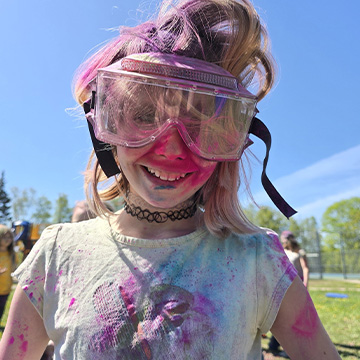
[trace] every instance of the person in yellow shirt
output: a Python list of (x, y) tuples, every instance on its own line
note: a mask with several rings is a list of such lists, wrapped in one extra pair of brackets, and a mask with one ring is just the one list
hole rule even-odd
[(14, 238), (11, 229), (4, 225), (0, 225), (0, 320), (1, 320), (9, 294), (10, 294), (13, 281), (12, 280), (11, 274), (15, 269), (15, 255), (13, 243)]

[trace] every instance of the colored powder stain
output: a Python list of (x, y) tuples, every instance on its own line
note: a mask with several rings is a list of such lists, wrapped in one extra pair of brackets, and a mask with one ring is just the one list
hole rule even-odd
[(138, 270), (138, 267), (134, 267), (134, 270)]
[(60, 270), (59, 275), (60, 277), (63, 273), (63, 270)]
[(300, 311), (294, 324), (291, 329), (298, 335), (307, 338), (313, 337), (318, 327), (318, 316), (315, 309), (311, 299), (308, 294), (308, 298), (310, 298), (303, 309)]
[(24, 286), (23, 289), (24, 291), (28, 290), (28, 286)]
[(9, 341), (9, 345), (13, 344), (15, 340), (13, 336), (12, 336)]
[(19, 336), (17, 337), (22, 341), (24, 341), (24, 335), (22, 334)]
[(33, 293), (32, 292), (29, 294), (29, 298), (32, 299), (33, 297)]
[(175, 189), (176, 187), (172, 185), (163, 185), (155, 187), (155, 190), (162, 190), (171, 189)]
[(20, 349), (21, 351), (25, 353), (26, 352), (27, 352), (28, 343), (29, 342), (25, 341), (21, 344)]
[(72, 298), (69, 304), (69, 308), (73, 305), (76, 300), (75, 298)]

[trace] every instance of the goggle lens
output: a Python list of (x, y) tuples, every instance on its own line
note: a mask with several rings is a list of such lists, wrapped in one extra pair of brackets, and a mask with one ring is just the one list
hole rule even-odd
[(97, 82), (95, 117), (95, 134), (101, 140), (114, 145), (133, 147), (139, 147), (149, 144), (164, 132), (170, 126), (176, 126), (185, 142), (190, 149), (202, 157), (213, 160), (238, 160), (241, 155), (251, 121), (256, 111), (256, 102), (251, 99), (225, 94), (210, 93), (208, 89), (193, 88), (188, 85), (157, 79), (146, 79), (132, 75), (120, 74), (110, 74), (105, 71), (99, 71)]

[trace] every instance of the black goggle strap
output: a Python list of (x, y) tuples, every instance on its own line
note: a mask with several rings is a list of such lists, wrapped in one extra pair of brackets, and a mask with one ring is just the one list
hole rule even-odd
[(263, 162), (263, 169), (261, 177), (262, 184), (266, 192), (277, 208), (289, 219), (293, 215), (297, 213), (283, 198), (275, 188), (268, 178), (266, 172), (266, 167), (268, 162), (269, 154), (271, 146), (271, 135), (268, 129), (263, 122), (256, 117), (254, 117), (250, 126), (249, 133), (254, 135), (260, 139), (265, 143), (266, 147), (266, 155)]
[[(90, 134), (94, 150), (100, 165), (103, 171), (108, 178), (121, 172), (117, 164), (113, 155), (111, 145), (100, 141), (95, 137), (94, 129), (91, 123), (88, 119), (87, 121)], [(83, 104), (83, 108), (86, 115), (94, 108), (94, 104), (95, 92), (93, 91), (92, 98), (87, 101)]]

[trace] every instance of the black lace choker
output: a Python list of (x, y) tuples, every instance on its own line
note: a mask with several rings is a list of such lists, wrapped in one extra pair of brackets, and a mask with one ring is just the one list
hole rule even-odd
[(152, 212), (147, 209), (143, 209), (138, 206), (130, 205), (125, 201), (124, 209), (126, 213), (131, 215), (131, 216), (135, 217), (139, 220), (145, 220), (150, 223), (154, 222), (159, 223), (163, 223), (170, 219), (172, 221), (186, 219), (190, 218), (194, 216), (197, 210), (197, 205), (195, 202), (186, 208), (182, 209), (171, 210), (167, 212), (157, 211)]

